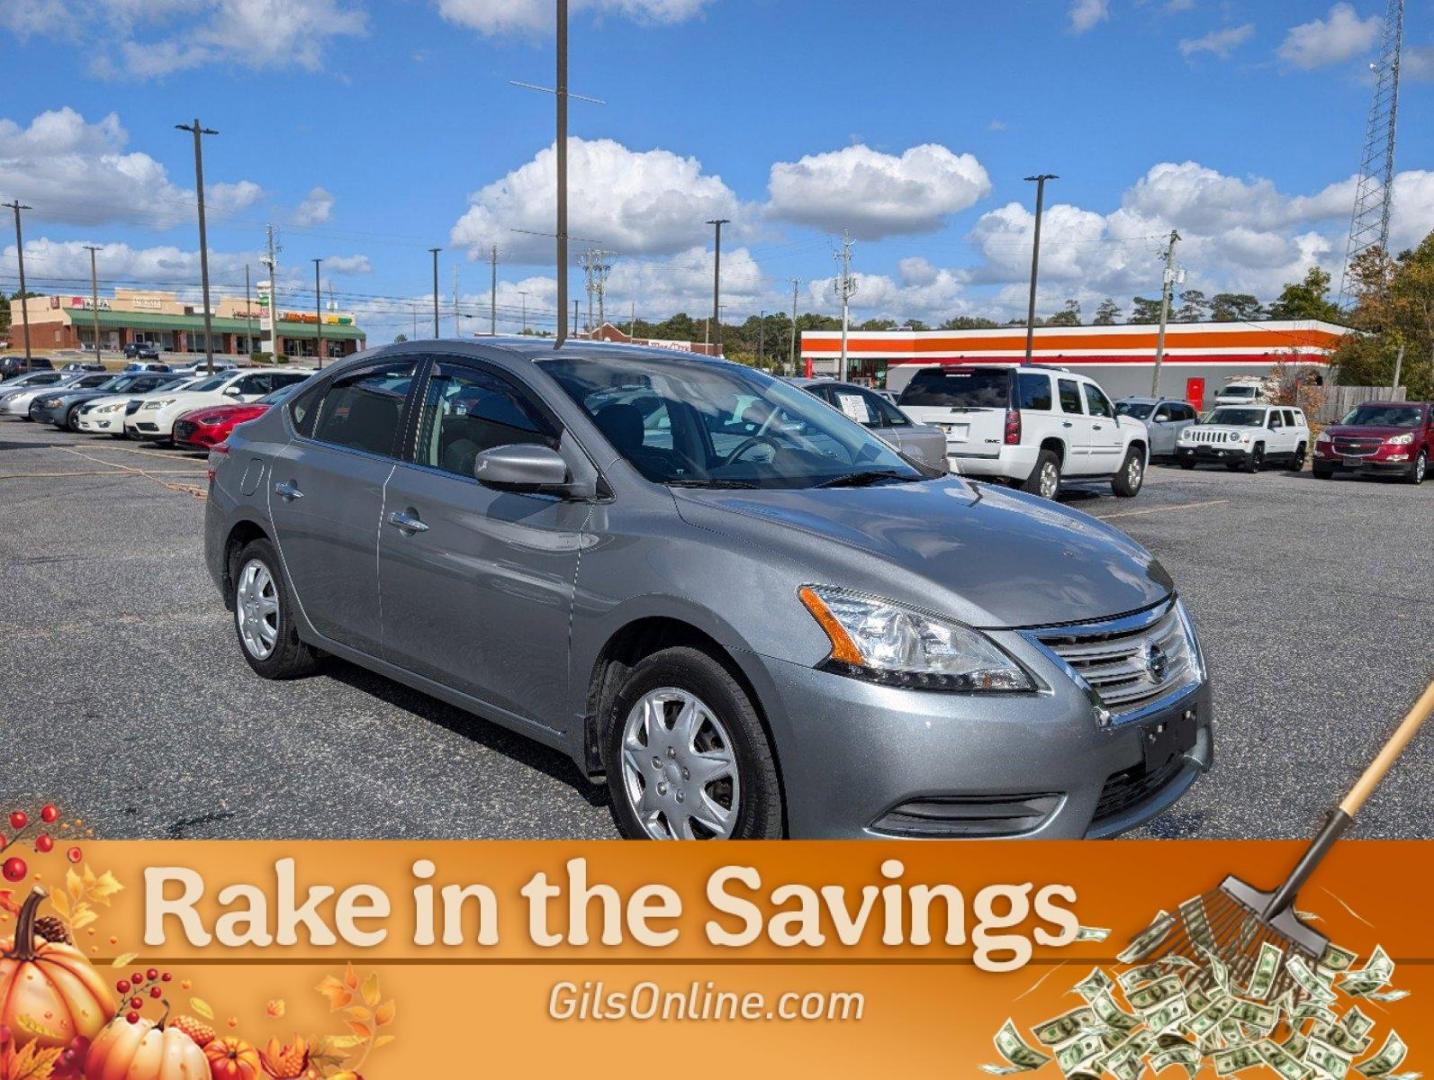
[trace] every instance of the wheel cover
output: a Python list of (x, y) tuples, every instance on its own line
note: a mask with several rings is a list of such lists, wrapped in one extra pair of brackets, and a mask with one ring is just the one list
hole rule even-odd
[(655, 839), (730, 839), (739, 818), (741, 792), (734, 743), (727, 728), (706, 704), (690, 692), (674, 687), (659, 687), (648, 692), (633, 705), (624, 722), (621, 752), (622, 786), (630, 808), (648, 837)]
[(1136, 490), (1141, 486), (1143, 471), (1142, 461), (1138, 455), (1132, 455), (1127, 466), (1126, 473), (1127, 484), (1132, 490)]
[(1041, 468), (1039, 488), (1041, 496), (1048, 499), (1054, 499), (1058, 493), (1059, 485), (1059, 470), (1055, 463), (1047, 461)]
[(265, 660), (272, 654), (277, 644), (279, 625), (279, 608), (276, 584), (267, 566), (260, 559), (251, 559), (240, 571), (236, 591), (235, 614), (237, 628), (246, 650), (256, 659)]
[(1415, 483), (1422, 483), (1425, 477), (1427, 468), (1427, 458), (1425, 454), (1421, 452), (1416, 458), (1415, 465)]

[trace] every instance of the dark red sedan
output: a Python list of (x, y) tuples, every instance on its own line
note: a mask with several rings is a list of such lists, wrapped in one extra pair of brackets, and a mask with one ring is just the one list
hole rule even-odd
[(1397, 476), (1413, 484), (1421, 484), (1427, 474), (1430, 458), (1434, 456), (1434, 404), (1417, 402), (1367, 402), (1356, 407), (1337, 424), (1326, 428), (1316, 440), (1312, 469), (1316, 477), (1327, 479), (1339, 471)]
[(252, 402), (209, 406), (186, 413), (176, 420), (173, 427), (174, 446), (186, 449), (206, 451), (223, 442), (236, 426), (263, 415), (270, 407), (284, 400), (300, 388), (307, 385), (307, 380), (286, 385)]

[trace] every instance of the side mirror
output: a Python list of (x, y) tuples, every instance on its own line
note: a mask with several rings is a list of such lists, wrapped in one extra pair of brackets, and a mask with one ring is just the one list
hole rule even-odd
[(240, 396), (240, 389), (236, 383), (225, 388), (222, 392), (225, 396), (231, 396), (236, 397)]
[(474, 476), (481, 483), (492, 488), (531, 488), (557, 486), (568, 483), (568, 465), (558, 452), (546, 446), (535, 444), (511, 444), (491, 448), (477, 454), (474, 466)]

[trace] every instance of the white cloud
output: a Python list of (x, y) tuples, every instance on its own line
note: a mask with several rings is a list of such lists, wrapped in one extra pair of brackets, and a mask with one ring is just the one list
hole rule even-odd
[(1434, 44), (1424, 46), (1405, 46), (1401, 60), (1401, 76), (1414, 81), (1434, 81)]
[[(594, 242), (623, 255), (667, 254), (703, 243), (713, 230), (703, 222), (715, 218), (730, 218), (740, 226), (745, 215), (736, 196), (718, 176), (704, 174), (699, 161), (663, 150), (633, 151), (612, 140), (569, 139), (569, 233), (574, 251)], [(451, 228), (450, 239), (474, 258), (487, 256), (489, 246), (496, 243), (505, 262), (551, 262), (554, 241), (548, 235), (555, 225), (556, 154), (550, 145), (528, 162), (470, 195), (470, 207)]]
[[(550, 32), (554, 23), (554, 7), (550, 0), (436, 0), (437, 9), (442, 17), (459, 25), (474, 29), (487, 36), (515, 33), (532, 34)], [(713, 0), (573, 0), (571, 7), (573, 14), (586, 10), (601, 15), (612, 14), (642, 22), (664, 24), (677, 23), (698, 15)]]
[(345, 0), (7, 0), (0, 8), (0, 26), (24, 39), (32, 36), (68, 39), (77, 45), (103, 40), (106, 46), (91, 61), (96, 72), (110, 77), (156, 78), (187, 70), (236, 64), (257, 69), (296, 65), (309, 70), (321, 68), (325, 49), (336, 38), (363, 35), (368, 27), (364, 11)]
[(1068, 11), (1069, 24), (1072, 31), (1077, 34), (1083, 34), (1109, 18), (1109, 0), (1071, 0)]
[(373, 268), (370, 260), (366, 255), (356, 254), (345, 256), (329, 256), (324, 259), (322, 265), (326, 270), (334, 274), (345, 275), (370, 274)]
[(1207, 52), (1222, 59), (1228, 58), (1235, 49), (1250, 39), (1254, 35), (1255, 27), (1251, 22), (1242, 25), (1212, 31), (1198, 38), (1184, 39), (1179, 42), (1179, 49), (1182, 55), (1189, 57), (1203, 52)]
[[(139, 248), (123, 243), (105, 243), (95, 255), (100, 281), (146, 285), (178, 291), (187, 296), (199, 294), (200, 274), (198, 252), (169, 245)], [(37, 292), (68, 293), (80, 287), (87, 291), (90, 272), (90, 259), (85, 240), (54, 241), (47, 237), (27, 238), (25, 244), (27, 284)], [(209, 263), (212, 292), (221, 295), (242, 295), (245, 264), (258, 266), (258, 253), (223, 252), (210, 250)], [(3, 260), (8, 265), (13, 265), (15, 250), (13, 243), (4, 249)]]
[(304, 227), (325, 223), (329, 220), (336, 200), (334, 196), (323, 187), (315, 186), (296, 209), (293, 218), (293, 224)]
[(941, 145), (927, 144), (910, 148), (898, 157), (857, 145), (832, 152), (806, 156), (794, 163), (780, 162), (772, 166), (769, 179), (768, 215), (834, 232), (848, 227), (857, 238), (874, 239), (892, 235), (931, 232), (942, 228), (946, 216), (967, 208), (989, 193), (992, 185), (984, 168), (972, 154), (955, 154)]
[[(77, 225), (134, 224), (164, 229), (195, 218), (194, 190), (172, 183), (164, 166), (144, 152), (125, 152), (128, 135), (114, 112), (91, 124), (73, 109), (67, 107), (38, 114), (26, 128), (0, 117), (0, 190), (31, 204), (36, 219)], [(236, 183), (220, 182), (206, 185), (206, 209), (219, 218), (255, 203), (263, 195), (259, 185), (245, 179)]]
[(1333, 5), (1325, 19), (1317, 19), (1292, 27), (1277, 52), (1280, 59), (1293, 67), (1309, 70), (1343, 62), (1370, 51), (1380, 30), (1381, 18), (1376, 14), (1362, 20), (1350, 4), (1342, 2)]

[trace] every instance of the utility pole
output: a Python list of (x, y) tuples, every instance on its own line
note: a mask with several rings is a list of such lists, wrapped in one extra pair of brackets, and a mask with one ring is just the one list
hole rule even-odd
[(313, 258), (314, 270), (315, 298), (316, 332), (315, 345), (318, 369), (322, 368), (324, 359), (322, 329), (323, 322), (322, 301), (320, 279), (321, 258)]
[(1181, 238), (1176, 230), (1172, 229), (1169, 235), (1164, 261), (1161, 310), (1152, 378), (1152, 396), (1158, 396), (1160, 372), (1164, 357), (1166, 333), (1170, 304), (1176, 277), (1174, 265), (1174, 248)]
[(412, 315), (412, 336), (411, 340), (417, 340), (417, 315), (418, 309), (416, 304), (411, 305)]
[(759, 330), (758, 353), (758, 367), (762, 365), (764, 358), (765, 313), (765, 309), (759, 312)]
[(841, 265), (841, 273), (836, 285), (836, 291), (842, 305), (842, 329), (839, 370), (839, 381), (846, 381), (848, 377), (849, 302), (856, 289), (856, 282), (850, 275), (851, 250), (853, 243), (848, 232), (844, 230), (842, 249), (833, 255)]
[(526, 336), (528, 329), (526, 314), (526, 299), (528, 292), (519, 290), (519, 294), (521, 299), (522, 319), (522, 334)]
[(611, 269), (611, 264), (605, 261), (607, 253), (599, 250), (597, 254), (599, 260), (594, 268), (595, 280), (595, 286), (598, 304), (598, 327), (606, 326), (605, 311), (605, 293), (607, 277)]
[(556, 0), (556, 69), (555, 88), (556, 110), (556, 239), (557, 319), (555, 348), (561, 348), (566, 338), (563, 327), (568, 291), (568, 210), (567, 201), (568, 81), (568, 0)]
[(714, 226), (715, 233), (714, 244), (714, 271), (712, 324), (716, 339), (718, 343), (716, 355), (721, 355), (720, 286), (721, 229), (724, 224), (729, 223), (729, 219), (712, 219), (705, 223)]
[(435, 341), (440, 337), (439, 316), (438, 260), (438, 256), (441, 248), (435, 247), (428, 249), (432, 255), (432, 272), (433, 284), (432, 288), (433, 302), (433, 328)]
[(246, 263), (245, 270), (245, 285), (246, 305), (245, 309), (246, 323), (246, 352), (250, 354), (254, 353), (251, 285), (250, 266)]
[(270, 355), (272, 361), (276, 362), (280, 351), (277, 333), (278, 312), (277, 303), (277, 265), (275, 237), (275, 227), (271, 224), (266, 226), (267, 240), (267, 257), (265, 261), (269, 272), (269, 283), (267, 316), (269, 325)]
[(92, 332), (96, 361), (100, 360), (101, 355), (100, 340), (100, 326), (97, 281), (96, 254), (101, 248), (94, 245), (86, 245), (86, 250), (90, 252), (92, 295)]
[[(573, 301), (572, 332), (576, 336), (578, 326), (579, 314), (579, 300), (575, 298)], [(558, 321), (560, 328), (563, 321), (561, 312), (560, 311)]]
[(491, 272), (490, 299), (490, 336), (496, 336), (496, 303), (497, 269), (498, 250), (495, 243), (491, 248), (491, 256), (490, 260)]
[(635, 300), (631, 304), (630, 324), (629, 335), (631, 341), (635, 341), (635, 325), (636, 321), (635, 304)]
[(1032, 264), (1030, 279), (1025, 351), (1025, 363), (1032, 363), (1038, 274), (1040, 241), (1043, 212), (1043, 202), (1044, 188), (1046, 181), (1059, 178), (1054, 174), (1040, 174), (1024, 178), (1028, 182), (1035, 182), (1037, 186), (1034, 226)]
[(25, 371), (29, 372), (31, 361), (31, 345), (28, 318), (28, 306), (25, 279), (23, 244), (21, 221), (21, 212), (33, 208), (19, 203), (18, 199), (14, 199), (10, 204), (5, 204), (13, 211), (14, 217), (19, 275), (22, 322), (24, 337)]
[(799, 285), (799, 279), (794, 277), (789, 280), (792, 287), (792, 324), (790, 340), (790, 373), (793, 377), (797, 374), (796, 357), (797, 333), (797, 316)]
[(203, 316), (205, 335), (206, 374), (212, 374), (214, 370), (213, 359), (212, 325), (207, 258), (207, 243), (202, 152), (202, 136), (207, 135), (218, 135), (217, 131), (203, 127), (197, 117), (191, 125), (175, 125), (178, 130), (188, 131), (193, 135), (195, 160), (199, 239), (202, 288)]
[(454, 325), (455, 337), (462, 338), (460, 307), (460, 267), (454, 266), (453, 273), (452, 312)]

